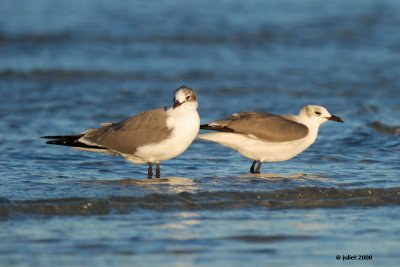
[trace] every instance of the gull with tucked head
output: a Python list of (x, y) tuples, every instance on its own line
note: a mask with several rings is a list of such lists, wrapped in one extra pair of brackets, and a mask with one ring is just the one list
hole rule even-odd
[(298, 115), (277, 115), (259, 112), (244, 112), (236, 113), (227, 118), (216, 121), (206, 124), (200, 126), (201, 129), (214, 131), (215, 132), (198, 135), (198, 138), (218, 143), (222, 145), (236, 150), (243, 156), (253, 160), (250, 170), (251, 173), (260, 173), (261, 166), (263, 162), (276, 162), (289, 160), (302, 152), (315, 142), (318, 134), (319, 126), (329, 120), (339, 122), (344, 122), (341, 118), (330, 114), (323, 106), (309, 105), (302, 107)]
[(184, 152), (196, 137), (199, 131), (200, 119), (197, 110), (198, 105), (197, 96), (194, 90), (186, 86), (182, 86), (175, 91), (173, 103), (172, 107), (167, 107), (145, 111), (116, 123), (103, 123), (101, 128), (90, 129), (76, 135), (46, 136), (41, 138), (52, 139), (46, 144), (69, 146), (77, 149), (122, 156), (130, 162), (138, 164), (143, 163), (148, 163), (148, 178), (151, 179), (153, 175), (152, 164), (156, 162), (156, 178), (160, 178), (160, 161), (168, 160), (177, 156)]

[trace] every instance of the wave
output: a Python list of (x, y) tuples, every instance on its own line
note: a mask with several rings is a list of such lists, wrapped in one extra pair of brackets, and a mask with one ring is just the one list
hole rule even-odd
[(62, 42), (70, 40), (76, 38), (72, 33), (66, 32), (44, 32), (42, 33), (32, 33), (16, 34), (12, 34), (0, 33), (0, 43), (17, 43), (15, 42), (24, 43), (28, 42), (31, 43), (51, 43)]
[(78, 29), (57, 31), (25, 32), (18, 33), (0, 32), (0, 43), (7, 44), (24, 43), (41, 44), (55, 44), (75, 42), (121, 44), (150, 43), (164, 43), (214, 45), (230, 44), (243, 45), (284, 45), (317, 46), (336, 42), (341, 45), (350, 44), (366, 38), (363, 37), (377, 38), (381, 36), (371, 36), (371, 22), (376, 27), (387, 27), (381, 17), (387, 18), (390, 14), (380, 15), (375, 12), (365, 16), (351, 17), (354, 22), (350, 28), (348, 24), (348, 16), (320, 18), (316, 17), (293, 24), (284, 22), (264, 22), (252, 28), (246, 27), (230, 28), (220, 24), (216, 21), (197, 29), (190, 30), (189, 28), (169, 27), (164, 31), (153, 30), (145, 31), (139, 29), (143, 27), (147, 29), (146, 23), (137, 25), (137, 30), (130, 28), (123, 28), (117, 33), (111, 29), (100, 31), (82, 31)]
[(323, 208), (335, 208), (353, 206), (369, 206), (400, 205), (400, 187), (384, 189), (380, 188), (350, 189), (345, 189), (318, 187), (302, 187), (300, 188), (283, 190), (259, 192), (250, 192), (228, 191), (190, 193), (186, 192), (175, 194), (151, 194), (139, 197), (125, 196), (113, 196), (106, 198), (83, 198), (77, 197), (54, 199), (24, 200), (11, 200), (4, 198), (0, 198), (0, 217), (5, 218), (14, 215), (22, 214), (27, 215), (96, 215), (128, 213), (136, 209), (142, 209), (158, 211), (173, 210), (206, 210), (237, 209), (263, 207), (273, 209)]
[(126, 77), (130, 77), (135, 78), (136, 76), (140, 77), (144, 74), (140, 73), (120, 73), (103, 70), (83, 70), (51, 69), (43, 69), (21, 70), (7, 69), (0, 71), (0, 77), (7, 78), (30, 79), (47, 79), (51, 78), (56, 79), (65, 79), (88, 78), (99, 78), (103, 77), (108, 78), (113, 78), (117, 79)]
[(393, 135), (400, 136), (400, 126), (390, 126), (385, 124), (378, 121), (375, 121), (371, 123), (370, 122), (369, 126), (378, 132), (385, 135)]
[(138, 71), (130, 71), (120, 72), (105, 70), (100, 70), (60, 69), (36, 69), (28, 70), (6, 69), (4, 70), (0, 70), (0, 78), (23, 79), (34, 79), (39, 80), (44, 79), (48, 80), (49, 79), (70, 80), (75, 79), (101, 79), (118, 80), (122, 79), (145, 80), (153, 80), (155, 79), (169, 81), (182, 79), (185, 80), (195, 80), (199, 79), (206, 80), (211, 80), (215, 78), (215, 74), (205, 71), (190, 70), (183, 73), (176, 73), (175, 76), (170, 74), (142, 72)]

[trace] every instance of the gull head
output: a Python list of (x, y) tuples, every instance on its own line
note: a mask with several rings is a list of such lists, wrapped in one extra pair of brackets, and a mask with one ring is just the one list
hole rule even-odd
[(328, 121), (329, 120), (343, 123), (343, 119), (337, 116), (330, 114), (327, 109), (321, 106), (313, 105), (305, 105), (300, 111), (300, 116), (308, 118), (308, 119), (313, 121), (320, 125)]
[(175, 109), (179, 107), (184, 108), (182, 107), (188, 108), (197, 109), (198, 105), (197, 95), (196, 94), (194, 90), (186, 86), (181, 86), (175, 91), (174, 96), (173, 105), (173, 109)]

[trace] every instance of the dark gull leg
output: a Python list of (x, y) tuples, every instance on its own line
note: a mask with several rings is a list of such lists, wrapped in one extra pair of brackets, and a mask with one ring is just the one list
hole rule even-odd
[(262, 162), (260, 161), (256, 169), (256, 173), (261, 173), (261, 170), (260, 172), (261, 168)]
[(152, 179), (153, 174), (152, 169), (152, 163), (150, 162), (148, 162), (148, 179)]
[(156, 178), (160, 178), (160, 164), (159, 161), (156, 165)]
[(255, 172), (254, 168), (257, 161), (254, 161), (252, 165), (251, 164), (250, 173), (255, 173)]

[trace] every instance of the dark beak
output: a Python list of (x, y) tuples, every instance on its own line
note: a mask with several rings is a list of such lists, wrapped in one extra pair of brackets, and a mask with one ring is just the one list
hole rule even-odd
[(343, 119), (337, 116), (333, 115), (331, 115), (331, 117), (326, 118), (329, 120), (330, 120), (343, 123), (344, 122)]
[(179, 102), (179, 100), (177, 100), (174, 102), (173, 109), (174, 109), (178, 107), (184, 103)]

